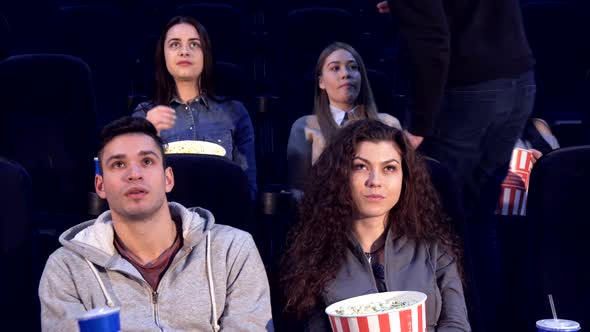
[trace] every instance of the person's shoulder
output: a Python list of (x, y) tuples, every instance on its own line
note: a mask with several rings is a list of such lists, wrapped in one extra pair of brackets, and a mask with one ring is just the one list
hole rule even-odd
[(255, 247), (253, 238), (251, 234), (247, 232), (234, 227), (220, 224), (215, 224), (211, 229), (211, 240), (213, 245), (218, 248), (224, 248), (223, 252), (238, 252), (246, 248), (249, 250)]
[(241, 101), (225, 97), (217, 97), (207, 97), (207, 102), (210, 110), (212, 110), (215, 112), (219, 112), (224, 113), (235, 119), (242, 119), (246, 117), (250, 118), (250, 115), (244, 104)]
[(215, 224), (211, 230), (216, 239), (218, 240), (230, 242), (238, 240), (238, 241), (247, 239), (252, 238), (251, 234), (245, 231), (231, 226), (220, 224)]
[(208, 103), (212, 106), (221, 108), (225, 110), (246, 110), (244, 104), (240, 101), (229, 97), (221, 96), (210, 97), (206, 96), (206, 99)]
[(420, 245), (424, 247), (425, 250), (428, 250), (431, 259), (435, 260), (437, 265), (447, 265), (451, 263), (455, 260), (452, 254), (452, 249), (447, 245), (437, 239), (427, 240), (421, 241)]
[(80, 264), (84, 263), (84, 258), (78, 254), (62, 246), (57, 249), (51, 254), (49, 256), (46, 263), (46, 269), (54, 269), (60, 266), (68, 266)]
[(319, 127), (319, 123), (316, 115), (305, 115), (295, 120), (292, 126), (292, 130), (302, 130), (306, 128), (318, 129)]
[(411, 253), (415, 254), (419, 252), (428, 252), (428, 255), (432, 257), (439, 249), (439, 244), (437, 240), (425, 239), (418, 239), (409, 237), (404, 235), (404, 236), (399, 237), (394, 241), (395, 245), (395, 250), (402, 252)]
[(399, 120), (393, 116), (389, 114), (385, 113), (378, 113), (378, 117), (381, 122), (390, 126), (402, 130), (401, 125)]

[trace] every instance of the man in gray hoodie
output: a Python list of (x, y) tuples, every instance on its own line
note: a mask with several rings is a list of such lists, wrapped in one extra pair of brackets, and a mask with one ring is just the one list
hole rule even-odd
[(165, 165), (163, 142), (152, 125), (146, 119), (127, 117), (108, 124), (102, 131), (99, 161), (102, 175), (95, 176), (95, 188), (99, 196), (108, 201), (110, 209), (95, 220), (88, 221), (73, 227), (62, 234), (59, 239), (62, 246), (48, 258), (40, 283), (39, 290), (42, 312), (42, 330), (47, 331), (74, 331), (78, 329), (77, 318), (92, 309), (102, 307), (120, 307), (121, 330), (128, 331), (217, 331), (221, 329), (232, 331), (273, 331), (268, 281), (265, 270), (253, 240), (248, 233), (226, 226), (214, 224), (214, 218), (209, 211), (199, 208), (187, 209), (179, 204), (167, 201), (166, 194), (172, 190), (174, 183), (173, 170)]

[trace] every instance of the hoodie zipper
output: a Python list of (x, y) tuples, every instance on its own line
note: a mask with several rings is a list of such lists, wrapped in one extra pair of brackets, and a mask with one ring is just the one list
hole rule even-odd
[[(355, 250), (359, 250), (363, 258), (363, 262), (362, 264), (365, 269), (369, 274), (372, 282), (373, 288), (373, 290), (377, 293), (379, 292), (379, 288), (377, 286), (376, 280), (373, 272), (373, 268), (370, 260), (367, 258), (359, 244), (357, 244), (357, 249)], [(385, 246), (384, 249), (384, 265), (383, 263), (384, 270), (384, 274), (386, 274), (385, 264), (387, 260)], [(384, 275), (385, 279), (385, 281), (386, 289), (389, 290), (389, 288), (386, 275)], [(387, 241), (388, 240), (388, 236), (387, 235), (386, 240)]]
[[(184, 254), (180, 257), (174, 257), (176, 258), (172, 265), (169, 266), (165, 273), (159, 281), (158, 286), (156, 290), (153, 290), (148, 284), (147, 287), (152, 291), (151, 295), (152, 297), (153, 311), (154, 321), (157, 326), (162, 330), (160, 326), (159, 317), (159, 311), (158, 309), (159, 305), (158, 301), (160, 294), (161, 296), (161, 291), (160, 287), (163, 283), (164, 279), (168, 275), (170, 270), (177, 266), (193, 249), (193, 247), (189, 247)], [(144, 283), (148, 283), (144, 281)]]
[(160, 327), (159, 319), (158, 310), (158, 292), (152, 290), (152, 301), (153, 307), (154, 321), (157, 327), (160, 328), (161, 332), (162, 331), (164, 330)]
[[(368, 258), (365, 257), (365, 265), (364, 263), (366, 269), (366, 265), (368, 265), (368, 271), (372, 281), (372, 285), (378, 294), (379, 290), (377, 286), (375, 277), (374, 276), (372, 267), (371, 263)], [(363, 255), (364, 257), (364, 254)]]

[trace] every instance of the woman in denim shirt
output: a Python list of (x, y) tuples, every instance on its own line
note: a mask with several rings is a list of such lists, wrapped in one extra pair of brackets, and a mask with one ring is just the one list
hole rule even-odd
[(161, 34), (156, 47), (154, 96), (153, 100), (139, 104), (132, 115), (147, 118), (156, 128), (160, 136), (167, 142), (186, 140), (206, 141), (216, 143), (225, 149), (227, 157), (240, 165), (247, 175), (252, 196), (255, 197), (256, 189), (256, 170), (254, 136), (253, 127), (248, 112), (241, 102), (216, 97), (213, 90), (213, 79), (212, 75), (213, 63), (210, 40), (206, 30), (200, 23), (190, 17), (176, 16), (168, 23)]

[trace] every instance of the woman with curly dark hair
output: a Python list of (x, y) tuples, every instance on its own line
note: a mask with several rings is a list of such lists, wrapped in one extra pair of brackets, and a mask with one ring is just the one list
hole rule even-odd
[(324, 311), (325, 307), (340, 300), (369, 293), (404, 290), (420, 291), (428, 296), (426, 307), (428, 331), (470, 331), (463, 291), (461, 273), (461, 248), (446, 221), (423, 161), (406, 140), (401, 131), (375, 120), (361, 120), (344, 127), (339, 131), (311, 170), (300, 209), (299, 221), (290, 234), (287, 249), (281, 263), (281, 279), (286, 298), (286, 311), (307, 322), (307, 331), (330, 331), (330, 326)]

